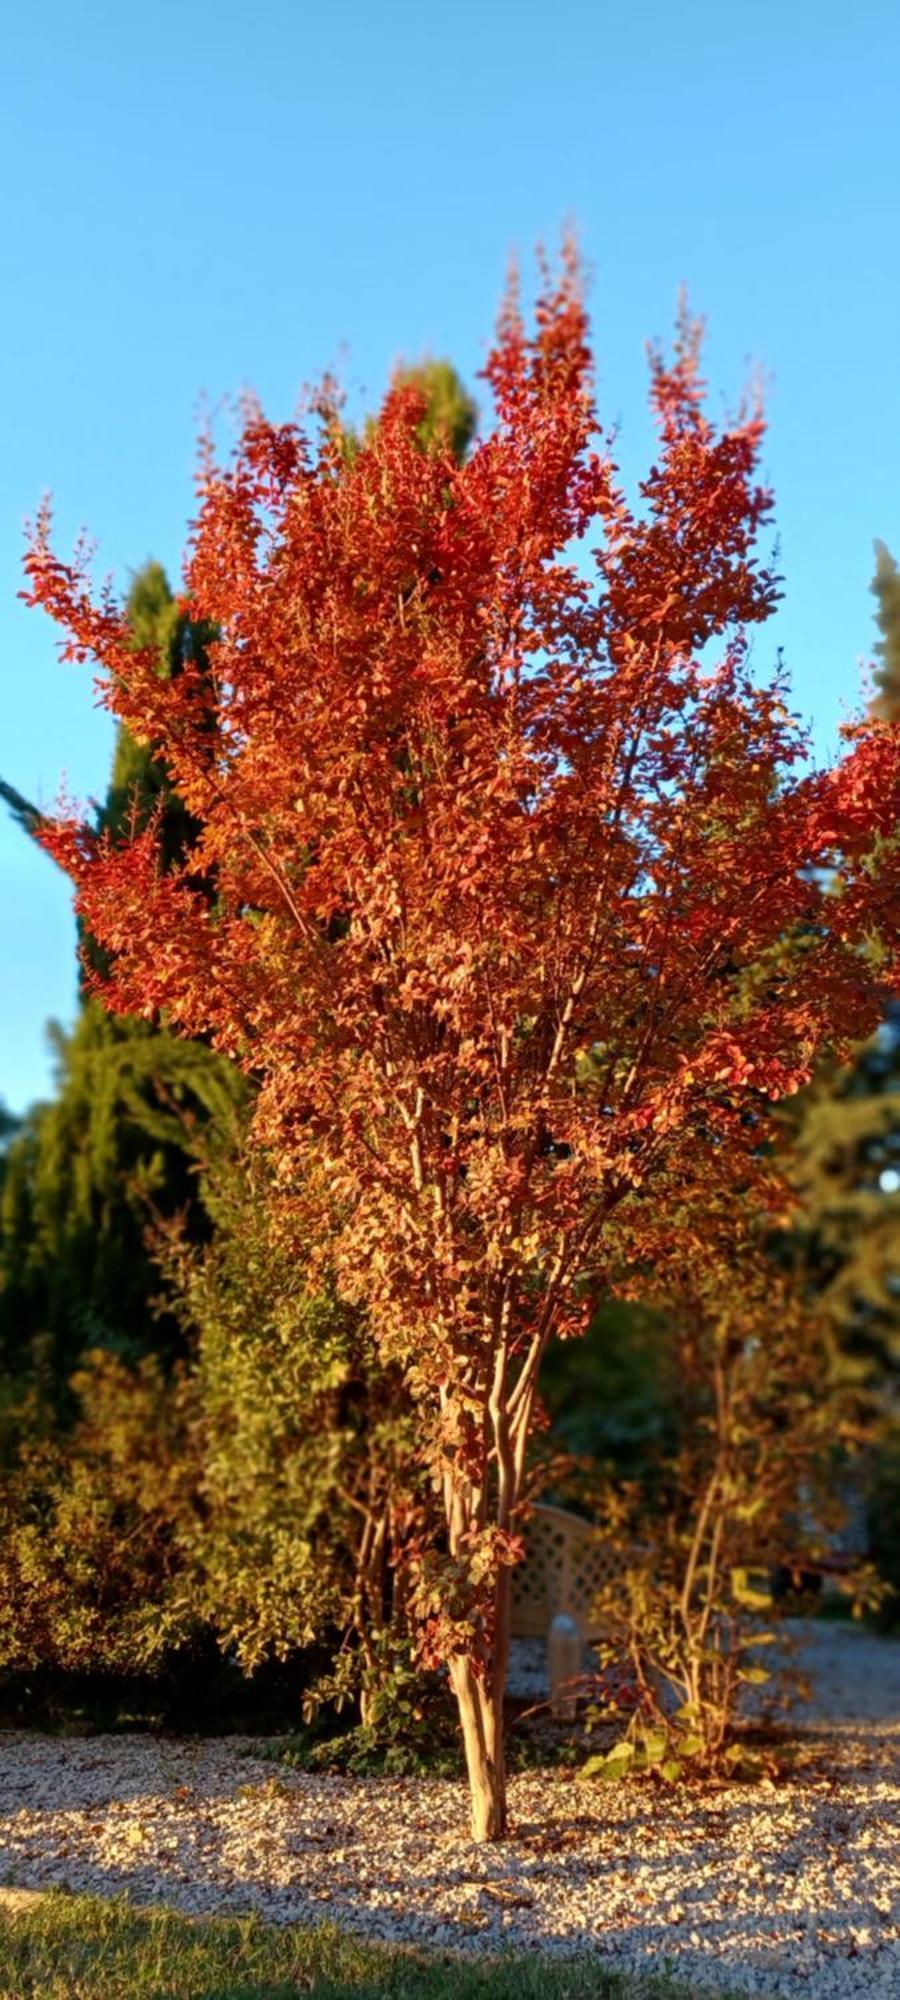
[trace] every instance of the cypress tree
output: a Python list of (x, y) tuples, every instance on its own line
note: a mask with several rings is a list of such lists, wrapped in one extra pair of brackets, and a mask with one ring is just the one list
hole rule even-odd
[[(900, 1004), (892, 1005), (874, 1038), (861, 1048), (853, 1065), (821, 1074), (805, 1096), (794, 1130), (796, 1176), (805, 1207), (804, 1249), (813, 1282), (825, 1296), (834, 1326), (841, 1369), (865, 1380), (900, 1375)], [(872, 585), (880, 634), (873, 714), (886, 721), (900, 721), (900, 570), (884, 543), (876, 540), (876, 570)]]
[(85, 998), (70, 1033), (53, 1023), (49, 1031), (56, 1058), (56, 1089), (50, 1100), (32, 1107), (7, 1150), (0, 1203), (0, 1366), (16, 1375), (38, 1369), (51, 1393), (62, 1384), (85, 1348), (101, 1346), (131, 1361), (152, 1350), (169, 1356), (181, 1345), (176, 1320), (153, 1304), (161, 1287), (146, 1237), (154, 1215), (189, 1212), (196, 1234), (204, 1231), (194, 1147), (210, 1119), (226, 1125), (239, 1099), (233, 1071), (201, 1044), (186, 1044), (140, 1020), (110, 1018), (95, 999)]
[[(52, 1398), (58, 1394), (84, 1348), (100, 1346), (132, 1361), (153, 1350), (168, 1358), (182, 1343), (175, 1317), (156, 1305), (160, 1280), (146, 1240), (152, 1217), (185, 1213), (195, 1237), (206, 1233), (196, 1159), (199, 1136), (211, 1124), (228, 1131), (244, 1090), (231, 1067), (201, 1043), (185, 1044), (150, 1022), (112, 1017), (84, 991), (72, 1031), (51, 1023), (48, 1033), (57, 1063), (54, 1095), (29, 1109), (6, 1149), (0, 1197), (0, 1368), (15, 1376), (38, 1372)], [(114, 834), (133, 818), (162, 811), (164, 856), (181, 855), (193, 838), (193, 824), (152, 753), (119, 728), (110, 783), (97, 826)], [(180, 612), (161, 565), (151, 561), (133, 577), (127, 604), (136, 646), (156, 647), (161, 675), (175, 674), (186, 656), (203, 659), (210, 635)], [(8, 785), (1, 792), (24, 831), (35, 834), (41, 814)], [(84, 961), (103, 964), (93, 939), (81, 938)]]
[(875, 649), (881, 663), (876, 673), (877, 694), (873, 707), (876, 714), (886, 720), (900, 720), (900, 569), (883, 541), (875, 540), (876, 569), (871, 588), (877, 600), (876, 621), (882, 636)]
[(900, 1376), (900, 1007), (893, 1007), (874, 1038), (861, 1049), (853, 1066), (821, 1076), (806, 1094), (794, 1135), (795, 1175), (804, 1203), (803, 1243), (812, 1283), (827, 1303), (835, 1335), (836, 1355), (841, 1372), (872, 1383)]

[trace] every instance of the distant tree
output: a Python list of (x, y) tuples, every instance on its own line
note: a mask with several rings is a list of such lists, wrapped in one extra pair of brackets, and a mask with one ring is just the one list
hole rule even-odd
[[(99, 820), (99, 826), (120, 833), (136, 818), (143, 824), (153, 812), (164, 811), (163, 851), (167, 858), (182, 855), (190, 843), (193, 827), (159, 762), (120, 725), (117, 734), (110, 782)], [(151, 560), (135, 574), (126, 599), (126, 610), (134, 648), (149, 648), (156, 652), (160, 679), (172, 680), (188, 660), (202, 671), (212, 632), (189, 620), (175, 598), (162, 565)]]
[[(827, 1307), (843, 1368), (852, 1375), (900, 1392), (900, 1002), (892, 1001), (877, 1032), (845, 1063), (823, 1065), (786, 1120), (793, 1148), (793, 1174), (804, 1200), (803, 1251), (811, 1281)], [(881, 661), (872, 713), (888, 722), (900, 721), (900, 573), (884, 542), (876, 541), (877, 566), (872, 588), (877, 601), (876, 620), (881, 636), (875, 650)], [(900, 813), (896, 828), (886, 838), (900, 838)]]
[[(190, 1214), (194, 1232), (206, 1233), (196, 1163), (198, 1128), (215, 1119), (227, 1144), (243, 1089), (235, 1072), (201, 1042), (188, 1044), (141, 1020), (110, 1018), (96, 1000), (84, 995), (71, 1032), (51, 1023), (48, 1031), (56, 1060), (53, 1096), (28, 1110), (7, 1142), (0, 1186), (0, 1368), (14, 1376), (38, 1373), (52, 1404), (85, 1348), (103, 1348), (131, 1360), (155, 1350), (168, 1359), (184, 1344), (177, 1320), (156, 1306), (160, 1280), (145, 1240), (152, 1214)], [(165, 866), (183, 860), (197, 832), (158, 761), (121, 726), (117, 732), (110, 786), (95, 821), (98, 833), (119, 836), (154, 823)], [(150, 561), (133, 579), (124, 608), (132, 645), (148, 650), (163, 681), (178, 673), (186, 659), (202, 671), (208, 634), (178, 607), (161, 565)], [(25, 833), (39, 837), (43, 814), (7, 784), (0, 791)], [(81, 927), (82, 965), (101, 971), (106, 963), (96, 941)]]
[(419, 440), (425, 450), (448, 451), (459, 465), (465, 461), (474, 439), (477, 425), (477, 408), (453, 366), (445, 360), (430, 360), (411, 366), (402, 366), (395, 372), (394, 381), (398, 388), (412, 388), (422, 397), (424, 407), (417, 431)]
[[(661, 444), (635, 513), (596, 432), (586, 318), (574, 264), (540, 297), (532, 331), (509, 299), (487, 368), (497, 422), (465, 460), (421, 448), (422, 396), (396, 385), (363, 445), (349, 458), (327, 423), (319, 441), (250, 413), (230, 469), (207, 463), (186, 583), (191, 615), (216, 626), (211, 677), (190, 666), (163, 682), (152, 651), (133, 649), (127, 619), (52, 551), (45, 521), (29, 555), (30, 592), (64, 627), (70, 657), (100, 661), (108, 706), (159, 759), (202, 833), (181, 864), (165, 868), (152, 824), (118, 841), (68, 817), (41, 836), (76, 882), (81, 916), (110, 959), (105, 1002), (204, 1035), (260, 1082), (254, 1133), (271, 1156), (286, 1217), (303, 1225), (348, 1304), (365, 1305), (384, 1360), (403, 1369), (445, 1521), (411, 1554), (424, 1657), (446, 1659), (461, 1718), (477, 1838), (506, 1830), (502, 1705), (526, 1455), (546, 1343), (584, 1329), (583, 1280), (619, 1207), (648, 1205), (662, 1163), (700, 1185), (706, 1159), (753, 1179), (771, 1100), (798, 1087), (823, 1044), (843, 1047), (875, 1026), (881, 991), (878, 939), (894, 976), (900, 881), (891, 841), (900, 797), (900, 743), (885, 724), (861, 725), (836, 769), (797, 776), (806, 748), (778, 682), (758, 687), (747, 667), (748, 632), (772, 610), (777, 584), (754, 550), (771, 502), (756, 480), (763, 420), (751, 409), (718, 431), (705, 412), (697, 330), (683, 321), (673, 360), (653, 359), (652, 396)], [(598, 550), (595, 582), (571, 553), (586, 535)]]
[[(415, 364), (399, 363), (392, 376), (392, 388), (397, 391), (410, 390), (420, 399), (420, 413), (415, 433), (416, 443), (426, 452), (449, 453), (459, 466), (465, 461), (476, 434), (478, 417), (477, 407), (452, 363), (442, 359), (427, 359)], [(364, 443), (370, 440), (377, 426), (377, 418), (366, 417), (360, 432), (346, 422), (333, 384), (329, 381), (322, 396), (320, 410), (336, 451), (345, 464), (351, 464)]]
[(882, 635), (875, 649), (882, 662), (876, 676), (878, 691), (875, 703), (875, 713), (886, 720), (900, 720), (900, 570), (885, 544), (879, 540), (875, 542), (876, 570), (872, 588), (877, 600), (876, 620)]
[(235, 1119), (243, 1087), (231, 1067), (201, 1044), (182, 1041), (140, 1021), (111, 1019), (95, 998), (86, 998), (70, 1033), (54, 1025), (49, 1031), (57, 1059), (53, 1097), (29, 1110), (7, 1149), (0, 1198), (0, 1368), (11, 1375), (37, 1374), (53, 1402), (86, 1347), (102, 1347), (132, 1361), (154, 1349), (169, 1357), (184, 1345), (173, 1314), (156, 1310), (160, 1281), (146, 1238), (153, 1213), (190, 1212), (195, 1232), (204, 1228), (195, 1153), (198, 1128), (215, 1119), (223, 1138)]
[(900, 1009), (895, 1005), (852, 1063), (824, 1069), (802, 1097), (788, 1123), (792, 1146), (792, 1171), (802, 1199), (800, 1238), (812, 1286), (827, 1309), (842, 1369), (855, 1378), (900, 1394)]

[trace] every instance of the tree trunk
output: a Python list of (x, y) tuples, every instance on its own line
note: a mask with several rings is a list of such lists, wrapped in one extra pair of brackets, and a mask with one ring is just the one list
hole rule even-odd
[(497, 1688), (496, 1676), (489, 1674), (485, 1680), (477, 1676), (472, 1660), (457, 1655), (449, 1664), (451, 1683), (459, 1708), (470, 1793), (472, 1837), (477, 1841), (502, 1839), (507, 1833), (507, 1812), (503, 1731), (503, 1687)]
[(511, 1570), (504, 1565), (496, 1580), (493, 1613), (493, 1641), (490, 1660), (484, 1672), (478, 1674), (474, 1661), (460, 1654), (449, 1661), (450, 1682), (458, 1703), (470, 1792), (472, 1836), (477, 1841), (503, 1839), (508, 1830), (504, 1734), (504, 1699), (508, 1666), (511, 1587)]
[[(450, 1656), (448, 1663), (450, 1681), (458, 1706), (470, 1792), (472, 1838), (479, 1841), (504, 1839), (508, 1830), (504, 1738), (504, 1707), (510, 1643), (512, 1571), (501, 1542), (493, 1551), (495, 1565), (492, 1594), (478, 1613), (483, 1648)], [(480, 1484), (475, 1485), (468, 1474), (450, 1466), (444, 1474), (444, 1494), (450, 1555), (467, 1558), (472, 1535), (493, 1531), (508, 1535), (520, 1487), (527, 1422), (523, 1425), (518, 1456), (511, 1446), (502, 1372), (498, 1359), (490, 1412), (496, 1443), (492, 1454), (486, 1446)], [(494, 1520), (490, 1520), (487, 1499), (491, 1454), (496, 1456), (498, 1470)], [(447, 1397), (441, 1411), (452, 1435), (452, 1403)]]

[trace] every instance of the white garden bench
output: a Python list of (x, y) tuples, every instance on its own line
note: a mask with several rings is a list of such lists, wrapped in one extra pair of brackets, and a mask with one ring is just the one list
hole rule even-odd
[(511, 1637), (545, 1640), (548, 1650), (548, 1680), (554, 1713), (572, 1716), (576, 1697), (563, 1687), (580, 1673), (584, 1645), (600, 1638), (604, 1630), (595, 1610), (601, 1587), (621, 1572), (628, 1558), (623, 1550), (612, 1545), (595, 1526), (561, 1507), (538, 1504), (531, 1509), (524, 1532), (525, 1556), (512, 1572)]

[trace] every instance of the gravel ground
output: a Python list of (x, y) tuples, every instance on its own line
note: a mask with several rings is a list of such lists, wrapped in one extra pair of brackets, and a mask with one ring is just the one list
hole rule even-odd
[(800, 1717), (813, 1761), (787, 1782), (750, 1787), (596, 1788), (555, 1772), (521, 1775), (511, 1782), (512, 1840), (501, 1848), (475, 1847), (467, 1837), (463, 1788), (445, 1781), (323, 1777), (274, 1768), (238, 1739), (190, 1741), (139, 1737), (48, 1738), (13, 1731), (0, 1739), (0, 1881), (31, 1889), (57, 1886), (103, 1894), (127, 1892), (138, 1903), (161, 1901), (189, 1913), (253, 1910), (281, 1922), (331, 1918), (368, 1936), (436, 1945), (596, 1953), (619, 1970), (669, 1970), (718, 1992), (900, 1999), (900, 1645), (844, 1628), (797, 1630), (817, 1690)]

